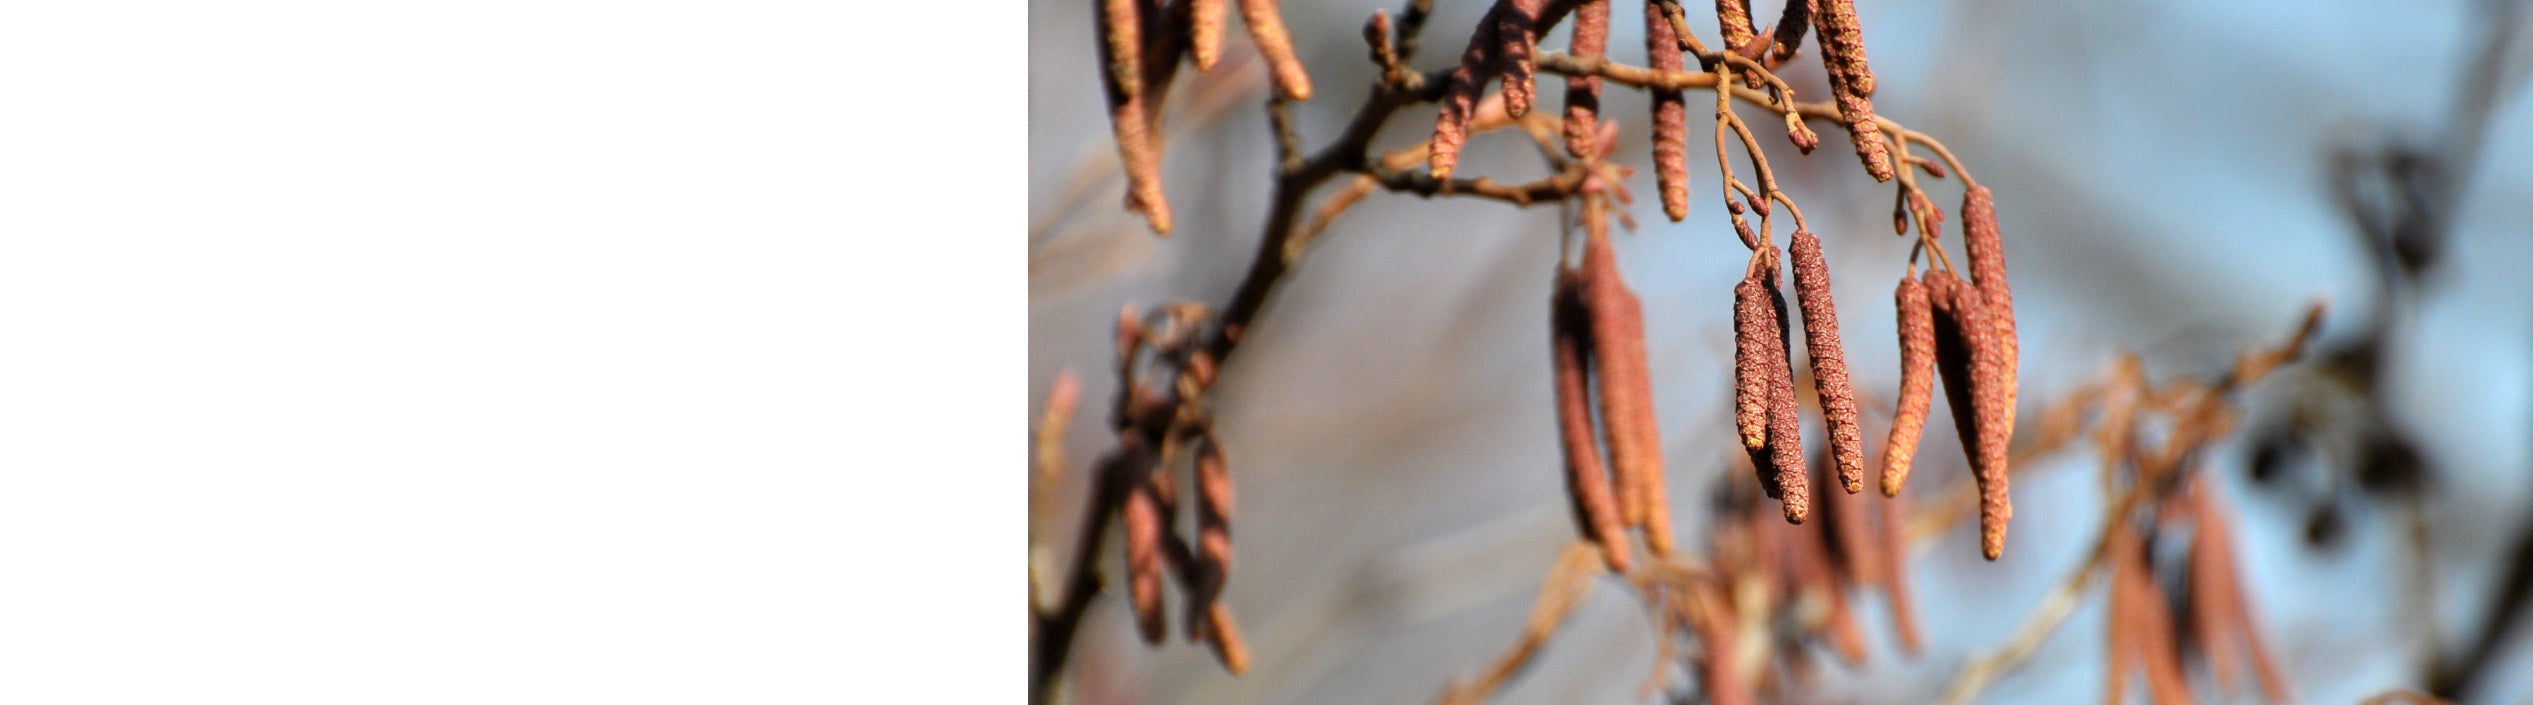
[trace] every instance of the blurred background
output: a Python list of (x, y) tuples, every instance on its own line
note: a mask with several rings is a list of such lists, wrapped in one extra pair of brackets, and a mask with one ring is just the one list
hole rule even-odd
[[(2351, 703), (2389, 688), (2457, 687), (2464, 703), (2533, 703), (2533, 629), (2521, 624), (2533, 552), (2533, 263), (2533, 24), (2524, 1), (2072, 2), (1858, 0), (1883, 115), (1943, 140), (1996, 194), (2020, 321), (2022, 422), (2130, 350), (2154, 378), (2219, 374), (2238, 351), (2285, 337), (2308, 302), (2330, 303), (2314, 361), (2255, 388), (2242, 424), (2204, 460), (2234, 506), (2245, 579), (2269, 642), (2304, 703)], [(1491, 662), (1517, 635), (1558, 549), (1573, 539), (1549, 399), (1547, 314), (1557, 208), (1377, 193), (1339, 219), (1287, 277), (1216, 388), (1218, 422), (1240, 489), (1236, 566), (1223, 597), (1246, 628), (1254, 664), (1233, 678), (1198, 645), (1142, 646), (1114, 589), (1088, 616), (1066, 690), (1075, 703), (1420, 703)], [(1081, 376), (1084, 402), (1065, 444), (1070, 469), (1032, 525), (1037, 560), (1068, 567), (1091, 462), (1114, 442), (1102, 423), (1114, 392), (1112, 331), (1117, 309), (1184, 299), (1220, 306), (1247, 268), (1266, 211), (1272, 162), (1263, 68), (1236, 29), (1221, 65), (1171, 95), (1165, 179), (1179, 226), (1162, 240), (1127, 211), (1097, 77), (1092, 2), (1031, 3), (1029, 56), (1030, 408), (1035, 414), (1060, 370)], [(1637, 231), (1616, 237), (1622, 269), (1642, 300), (1678, 536), (1702, 553), (1707, 499), (1730, 470), (1731, 288), (1747, 258), (1714, 199), (1710, 120), (1690, 94), (1692, 214), (1681, 224), (1662, 218), (1648, 169), (1635, 177)], [(1936, 698), (1969, 654), (2000, 642), (2081, 559), (2104, 513), (2088, 447), (2017, 469), (2013, 537), (2004, 561), (1980, 561), (1968, 523), (1939, 537), (1908, 566), (1928, 647), (1912, 657), (1894, 651), (1878, 597), (1860, 598), (1873, 655), (1860, 669), (1825, 662), (1808, 701), (1912, 704)], [(1892, 189), (1863, 176), (1836, 131), (1822, 127), (1828, 149), (1807, 158), (1765, 139), (1780, 179), (1826, 241), (1858, 387), (1887, 397), (1898, 385), (1890, 296), (1909, 242), (1889, 235)], [(1624, 589), (1597, 589), (1497, 702), (1632, 703), (1656, 656), (1642, 605)], [(1359, 29), (1378, 4), (1286, 2), (1284, 13), (1318, 90), (1296, 113), (1306, 147), (1327, 143), (1375, 79)], [(2105, 673), (2099, 590), (2026, 664), (1987, 691), (1987, 703), (2099, 699)], [(1473, 140), (1461, 172), (1515, 182), (1547, 174), (1526, 140), (1499, 133)], [(1426, 71), (1454, 62), (1484, 4), (1442, 0), (1414, 65)], [(1909, 491), (1937, 492), (1968, 480), (1939, 411)], [(1648, 164), (1644, 95), (1612, 86), (1601, 113), (1622, 123), (1621, 161)], [(1614, 5), (1612, 58), (1642, 64), (1636, 4)], [(1375, 147), (1414, 145), (1431, 129), (1431, 106), (1395, 117)], [(1808, 101), (1826, 94), (1810, 46), (1786, 74)], [(1541, 77), (1542, 105), (1553, 111), (1563, 81)], [(1950, 211), (1959, 187), (1934, 181), (1935, 199)], [(1564, 26), (1540, 41), (1562, 51)], [(1753, 2), (1764, 23), (1780, 3)]]

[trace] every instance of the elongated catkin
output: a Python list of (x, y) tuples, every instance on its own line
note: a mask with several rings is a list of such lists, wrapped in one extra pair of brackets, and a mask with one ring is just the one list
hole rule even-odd
[[(1766, 446), (1769, 415), (1772, 403), (1769, 374), (1772, 367), (1768, 362), (1772, 340), (1777, 339), (1774, 315), (1760, 278), (1755, 274), (1742, 280), (1735, 288), (1734, 324), (1736, 345), (1735, 372), (1737, 429), (1747, 451), (1762, 452)], [(1762, 484), (1774, 485), (1772, 477)]]
[[(1594, 378), (1599, 381), (1601, 416), (1614, 473), (1617, 478), (1621, 516), (1629, 525), (1645, 527), (1648, 546), (1657, 556), (1670, 553), (1666, 511), (1658, 509), (1666, 504), (1658, 423), (1654, 414), (1639, 302), (1622, 280), (1604, 228), (1587, 228), (1582, 277), (1593, 339)], [(1661, 528), (1654, 525), (1657, 512), (1664, 515)]]
[(1277, 0), (1239, 0), (1240, 10), (1253, 42), (1268, 65), (1273, 82), (1279, 94), (1293, 101), (1308, 101), (1313, 91), (1310, 79), (1292, 44), (1289, 33), (1283, 22)]
[(1163, 574), (1162, 533), (1167, 530), (1160, 500), (1147, 477), (1134, 482), (1126, 491), (1121, 512), (1125, 536), (1125, 547), (1130, 602), (1144, 640), (1151, 644), (1159, 644), (1167, 637), (1161, 592)]
[(1930, 296), (1925, 286), (1914, 277), (1902, 277), (1895, 294), (1900, 348), (1901, 379), (1892, 428), (1886, 443), (1881, 488), (1886, 497), (1898, 497), (1908, 476), (1931, 402), (1931, 391), (1935, 376), (1936, 341)]
[(1552, 338), (1556, 408), (1567, 474), (1569, 496), (1580, 528), (1601, 550), (1606, 565), (1613, 571), (1626, 571), (1631, 564), (1630, 549), (1609, 476), (1605, 472), (1592, 420), (1588, 373), (1592, 355), (1589, 312), (1584, 308), (1581, 277), (1562, 270), (1556, 279), (1552, 303)]
[[(1689, 176), (1686, 153), (1687, 136), (1685, 99), (1681, 90), (1648, 89), (1652, 106), (1653, 156), (1660, 198), (1666, 215), (1675, 222), (1684, 220), (1688, 212)], [(1658, 71), (1679, 71), (1685, 69), (1685, 61), (1676, 35), (1660, 0), (1646, 0), (1644, 7), (1646, 22), (1645, 42), (1648, 67)]]
[(1863, 440), (1852, 386), (1843, 355), (1827, 266), (1817, 237), (1807, 230), (1796, 230), (1788, 247), (1817, 394), (1829, 434), (1831, 455), (1840, 482), (1848, 494), (1863, 491)]
[(1969, 458), (1980, 491), (1982, 554), (1991, 561), (2000, 557), (2011, 510), (2006, 464), (2012, 428), (2003, 426), (2002, 393), (1993, 320), (1987, 310), (1984, 295), (1967, 282), (1961, 282), (1947, 272), (1929, 272), (1929, 293), (1935, 304), (1937, 334), (1937, 366), (1941, 371), (1965, 455)]
[(1772, 267), (1765, 285), (1769, 297), (1779, 335), (1770, 359), (1771, 414), (1768, 443), (1771, 459), (1781, 489), (1784, 515), (1789, 523), (1802, 524), (1810, 514), (1810, 494), (1809, 476), (1800, 433), (1799, 400), (1792, 383), (1788, 310)]
[(2002, 247), (2001, 234), (1996, 221), (1992, 194), (1984, 185), (1972, 184), (1966, 190), (1960, 212), (1963, 220), (1964, 246), (1973, 283), (1985, 294), (2000, 349), (2002, 395), (2005, 408), (2004, 426), (2013, 426), (2018, 389), (2019, 346), (2011, 292)]
[(1160, 151), (1152, 133), (1152, 113), (1159, 109), (1146, 90), (1142, 29), (1145, 22), (1141, 0), (1105, 0), (1098, 28), (1101, 36), (1100, 51), (1105, 70), (1102, 77), (1110, 111), (1113, 133), (1128, 183), (1127, 209), (1144, 214), (1154, 232), (1165, 235), (1171, 230), (1172, 220), (1160, 178)]
[(1860, 23), (1850, 0), (1815, 0), (1811, 17), (1834, 99), (1859, 157), (1869, 174), (1877, 181), (1889, 181), (1895, 174), (1870, 99), (1875, 82), (1867, 61)]
[(1191, 3), (1190, 47), (1191, 57), (1200, 71), (1209, 71), (1217, 63), (1223, 33), (1227, 18), (1228, 0), (1185, 0)]
[[(1566, 79), (1565, 109), (1563, 131), (1568, 156), (1583, 159), (1593, 152), (1598, 122), (1597, 112), (1600, 104), (1601, 79), (1597, 76), (1570, 77)], [(1570, 51), (1574, 56), (1596, 58), (1604, 56), (1609, 32), (1610, 0), (1587, 0), (1579, 5), (1575, 11)]]

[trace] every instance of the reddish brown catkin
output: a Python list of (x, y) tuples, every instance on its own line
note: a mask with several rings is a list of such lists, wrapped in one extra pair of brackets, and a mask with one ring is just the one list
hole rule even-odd
[(1276, 0), (1239, 0), (1243, 20), (1260, 55), (1268, 64), (1273, 82), (1279, 94), (1293, 101), (1307, 101), (1312, 95), (1311, 81), (1303, 64), (1296, 54)]
[(1161, 594), (1163, 541), (1162, 532), (1167, 529), (1160, 502), (1148, 476), (1137, 480), (1127, 489), (1121, 511), (1125, 534), (1125, 547), (1130, 601), (1144, 640), (1150, 644), (1159, 644), (1166, 638), (1166, 631)]
[(1535, 99), (1535, 50), (1538, 28), (1530, 14), (1518, 12), (1490, 13), (1489, 19), (1497, 23), (1496, 35), (1497, 47), (1494, 53), (1497, 69), (1502, 78), (1502, 91), (1508, 116), (1519, 118), (1527, 115)]
[(1187, 0), (1192, 3), (1190, 33), (1190, 49), (1194, 62), (1200, 71), (1209, 71), (1217, 62), (1228, 9), (1227, 0)]
[[(1429, 174), (1436, 179), (1448, 178), (1455, 170), (1460, 150), (1468, 138), (1468, 124), (1476, 112), (1485, 84), (1507, 71), (1504, 54), (1507, 44), (1518, 44), (1526, 49), (1520, 60), (1523, 108), (1526, 112), (1531, 69), (1527, 48), (1540, 27), (1553, 26), (1573, 6), (1569, 0), (1498, 0), (1478, 24), (1442, 95), (1435, 128), (1429, 143)], [(1523, 28), (1509, 37), (1504, 35), (1506, 26)]]
[(1863, 443), (1851, 381), (1845, 365), (1827, 267), (1817, 237), (1806, 230), (1796, 230), (1788, 247), (1819, 403), (1829, 432), (1830, 448), (1837, 475), (1846, 492), (1855, 494), (1863, 490)]
[(2124, 703), (2135, 652), (2135, 611), (2127, 574), (2133, 568), (2128, 558), (2135, 540), (2130, 531), (2116, 527), (2108, 539), (2107, 558), (2111, 573), (2106, 599), (2106, 661), (2104, 702), (2115, 704)]
[(1171, 230), (1171, 216), (1161, 184), (1159, 150), (1150, 133), (1152, 122), (1147, 113), (1158, 108), (1148, 102), (1143, 80), (1142, 51), (1142, 0), (1105, 0), (1099, 25), (1101, 58), (1107, 70), (1102, 73), (1114, 135), (1129, 186), (1127, 204), (1128, 210), (1143, 213), (1154, 232), (1165, 235)]
[(1900, 343), (1901, 381), (1891, 433), (1886, 443), (1884, 467), (1881, 483), (1882, 493), (1888, 497), (1898, 497), (1908, 476), (1931, 402), (1931, 390), (1935, 375), (1936, 344), (1931, 301), (1926, 287), (1913, 277), (1903, 277), (1895, 293)]
[(1217, 584), (1227, 574), (1232, 562), (1230, 523), (1236, 499), (1227, 461), (1218, 444), (1208, 439), (1202, 445), (1195, 467), (1197, 489), (1199, 528), (1199, 558), (1208, 568)]
[(1579, 275), (1561, 270), (1555, 282), (1552, 300), (1552, 338), (1556, 408), (1567, 472), (1568, 490), (1580, 529), (1600, 547), (1606, 565), (1613, 571), (1628, 571), (1631, 561), (1624, 523), (1601, 459), (1601, 451), (1594, 434), (1587, 369), (1591, 363), (1590, 315), (1582, 301), (1582, 283)]
[(1779, 338), (1769, 359), (1772, 368), (1769, 375), (1771, 403), (1769, 439), (1771, 463), (1777, 475), (1777, 483), (1783, 491), (1783, 515), (1789, 523), (1802, 524), (1810, 515), (1810, 497), (1809, 475), (1800, 433), (1799, 399), (1792, 383), (1788, 311), (1778, 283), (1773, 261), (1765, 283)]
[(1857, 152), (1867, 171), (1877, 182), (1890, 180), (1895, 174), (1870, 101), (1875, 82), (1868, 66), (1860, 25), (1851, 0), (1815, 0), (1811, 17), (1834, 98)]
[[(1772, 401), (1769, 377), (1769, 341), (1776, 339), (1774, 315), (1759, 276), (1752, 274), (1735, 286), (1734, 326), (1736, 345), (1735, 371), (1736, 393), (1736, 424), (1745, 449), (1755, 453), (1766, 449), (1768, 421)], [(1762, 463), (1763, 485), (1773, 486), (1773, 478), (1766, 475), (1767, 468)]]
[(1771, 49), (1767, 66), (1772, 69), (1795, 58), (1810, 23), (1810, 0), (1788, 0), (1784, 5), (1780, 19), (1774, 27)]
[[(1594, 153), (1601, 80), (1598, 76), (1570, 77), (1566, 79), (1567, 90), (1565, 99), (1564, 130), (1565, 145), (1569, 156), (1580, 159)], [(1575, 12), (1570, 53), (1578, 57), (1598, 58), (1605, 54), (1609, 28), (1610, 0), (1588, 0), (1579, 5)]]
[(1741, 52), (1758, 38), (1747, 0), (1715, 0), (1715, 10), (1724, 44), (1723, 51)]
[[(1689, 175), (1686, 155), (1687, 133), (1685, 98), (1680, 90), (1649, 89), (1652, 104), (1653, 157), (1660, 196), (1665, 213), (1674, 223), (1684, 220), (1688, 212)], [(1679, 71), (1685, 69), (1685, 61), (1676, 35), (1660, 0), (1645, 0), (1646, 31), (1645, 42), (1649, 67), (1657, 71)]]
[(1991, 561), (2000, 558), (2011, 509), (2006, 466), (2011, 429), (2002, 425), (2001, 392), (1997, 377), (1997, 346), (1994, 340), (1993, 320), (1985, 307), (1985, 297), (1973, 286), (1939, 270), (1929, 272), (1929, 294), (1935, 305), (1937, 328), (1937, 366), (1941, 371), (1965, 455), (1969, 458), (1980, 492), (1982, 554)]
[(1990, 312), (1994, 319), (2002, 366), (2001, 374), (2005, 412), (2003, 425), (2013, 426), (2018, 389), (2019, 346), (2010, 287), (2002, 248), (2001, 233), (1996, 221), (1992, 194), (1984, 185), (1972, 184), (1966, 190), (1960, 211), (1963, 222), (1964, 241), (1972, 281), (1985, 294)]
[(1613, 470), (1618, 478), (1621, 515), (1630, 526), (1643, 526), (1648, 546), (1656, 556), (1669, 555), (1671, 550), (1658, 423), (1655, 419), (1639, 302), (1620, 276), (1604, 222), (1598, 222), (1596, 209), (1587, 203), (1586, 245), (1582, 265), (1585, 303), (1590, 314), (1595, 378), (1599, 380), (1602, 418)]
[(2130, 646), (2144, 670), (2149, 691), (2154, 701), (2160, 705), (2178, 705), (2192, 702), (2184, 670), (2180, 663), (2171, 610), (2153, 576), (2142, 541), (2133, 542), (2129, 553), (2130, 569), (2125, 574), (2133, 622)]

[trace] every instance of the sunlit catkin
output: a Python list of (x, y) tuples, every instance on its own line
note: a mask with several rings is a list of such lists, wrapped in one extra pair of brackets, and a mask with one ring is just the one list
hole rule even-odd
[(1811, 17), (1835, 102), (1860, 159), (1871, 176), (1878, 181), (1889, 181), (1895, 174), (1870, 99), (1875, 82), (1867, 61), (1861, 27), (1851, 0), (1814, 0)]
[(1105, 0), (1099, 24), (1101, 56), (1106, 69), (1102, 74), (1115, 139), (1128, 184), (1127, 208), (1144, 214), (1154, 232), (1166, 235), (1171, 230), (1172, 219), (1160, 179), (1160, 151), (1151, 134), (1151, 112), (1159, 108), (1147, 101), (1142, 60), (1142, 4), (1137, 0)]
[(1671, 548), (1669, 535), (1658, 423), (1654, 415), (1640, 304), (1621, 278), (1604, 227), (1588, 227), (1581, 275), (1591, 324), (1594, 378), (1599, 382), (1601, 416), (1613, 471), (1617, 479), (1621, 516), (1629, 525), (1644, 527), (1649, 548), (1657, 555), (1667, 555)]
[[(1666, 215), (1674, 222), (1684, 220), (1688, 212), (1689, 179), (1686, 151), (1687, 136), (1685, 98), (1680, 90), (1648, 89), (1652, 105), (1653, 158), (1661, 201)], [(1645, 42), (1648, 66), (1657, 71), (1679, 71), (1684, 69), (1685, 61), (1677, 38), (1659, 0), (1648, 0), (1643, 4), (1646, 23)]]
[[(1756, 452), (1765, 450), (1771, 401), (1769, 354), (1772, 340), (1777, 339), (1774, 316), (1766, 292), (1757, 274), (1744, 278), (1735, 288), (1734, 325), (1736, 345), (1735, 369), (1736, 397), (1735, 409), (1737, 429), (1746, 450)], [(1773, 484), (1773, 478), (1762, 484)]]
[(1277, 0), (1239, 0), (1240, 10), (1256, 48), (1268, 64), (1273, 82), (1279, 94), (1291, 100), (1306, 101), (1312, 96), (1312, 87), (1307, 71), (1293, 48), (1290, 36), (1283, 22)]
[(1217, 63), (1224, 28), (1226, 23), (1229, 0), (1186, 0), (1192, 3), (1190, 29), (1191, 57), (1200, 71), (1209, 70)]
[[(1567, 77), (1563, 131), (1568, 156), (1583, 159), (1594, 151), (1602, 79), (1596, 76)], [(1610, 16), (1610, 0), (1589, 0), (1580, 4), (1575, 11), (1570, 53), (1579, 57), (1602, 57), (1606, 50)]]
[(1789, 523), (1802, 524), (1810, 514), (1810, 486), (1800, 432), (1799, 401), (1792, 383), (1790, 360), (1790, 342), (1785, 338), (1789, 327), (1788, 310), (1773, 271), (1765, 283), (1778, 335), (1774, 349), (1769, 357), (1772, 368), (1769, 375), (1771, 404), (1768, 440), (1770, 458), (1782, 496), (1784, 515)]
[(1590, 317), (1582, 302), (1582, 280), (1572, 272), (1560, 271), (1552, 299), (1552, 339), (1556, 411), (1567, 473), (1569, 497), (1582, 531), (1599, 546), (1606, 564), (1613, 571), (1627, 571), (1631, 562), (1625, 529), (1609, 479), (1604, 469), (1591, 415), (1588, 370), (1591, 363)]
[(1975, 287), (1944, 272), (1929, 271), (1929, 296), (1935, 303), (1937, 338), (1937, 367), (1941, 373), (1965, 456), (1969, 458), (1980, 493), (1982, 554), (1992, 561), (2000, 557), (2011, 510), (2006, 464), (2012, 428), (2003, 426), (2002, 393), (1993, 320), (1986, 307), (1985, 298)]
[(1160, 501), (1149, 481), (1136, 481), (1126, 490), (1121, 515), (1125, 536), (1125, 548), (1130, 602), (1143, 638), (1148, 644), (1160, 644), (1167, 635), (1161, 593), (1163, 575), (1162, 534), (1167, 529)]
[(2002, 394), (2005, 411), (2003, 425), (2012, 427), (2018, 390), (2019, 346), (2011, 292), (2007, 276), (2000, 231), (1996, 221), (1992, 194), (1985, 186), (1973, 183), (1967, 188), (1960, 211), (1963, 221), (1963, 240), (1972, 281), (1984, 294), (1992, 317), (2000, 352)]
[(1886, 443), (1881, 488), (1885, 496), (1898, 497), (1907, 478), (1931, 403), (1931, 391), (1935, 376), (1936, 343), (1931, 301), (1926, 287), (1913, 277), (1903, 277), (1895, 293), (1900, 347), (1901, 376), (1892, 429)]
[(1848, 494), (1863, 491), (1863, 443), (1854, 394), (1841, 347), (1836, 310), (1831, 295), (1829, 272), (1817, 237), (1806, 230), (1797, 230), (1792, 236), (1788, 248), (1816, 391), (1829, 434), (1829, 447), (1839, 480)]

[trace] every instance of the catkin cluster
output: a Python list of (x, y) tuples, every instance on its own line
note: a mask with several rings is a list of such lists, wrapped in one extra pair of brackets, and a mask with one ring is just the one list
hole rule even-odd
[[(1226, 668), (1237, 674), (1247, 668), (1248, 654), (1236, 621), (1220, 598), (1232, 561), (1231, 525), (1236, 500), (1229, 462), (1202, 399), (1213, 384), (1216, 370), (1210, 354), (1197, 346), (1208, 315), (1199, 305), (1185, 304), (1163, 307), (1149, 317), (1128, 308), (1121, 312), (1117, 331), (1121, 385), (1117, 416), (1112, 419), (1122, 446), (1106, 474), (1121, 497), (1118, 510), (1123, 528), (1129, 602), (1144, 640), (1157, 645), (1167, 637), (1168, 623), (1162, 588), (1174, 575), (1186, 602), (1184, 630), (1190, 640), (1209, 643)], [(1193, 544), (1175, 530), (1182, 500), (1175, 459), (1192, 455), (1196, 535)]]
[[(1154, 232), (1165, 235), (1172, 230), (1172, 218), (1160, 177), (1163, 103), (1183, 58), (1203, 72), (1212, 69), (1218, 61), (1229, 0), (1102, 0), (1097, 28), (1103, 80), (1115, 139), (1128, 181), (1127, 209), (1143, 214)], [(1281, 97), (1299, 102), (1312, 95), (1311, 81), (1292, 44), (1276, 0), (1239, 0), (1240, 13)]]

